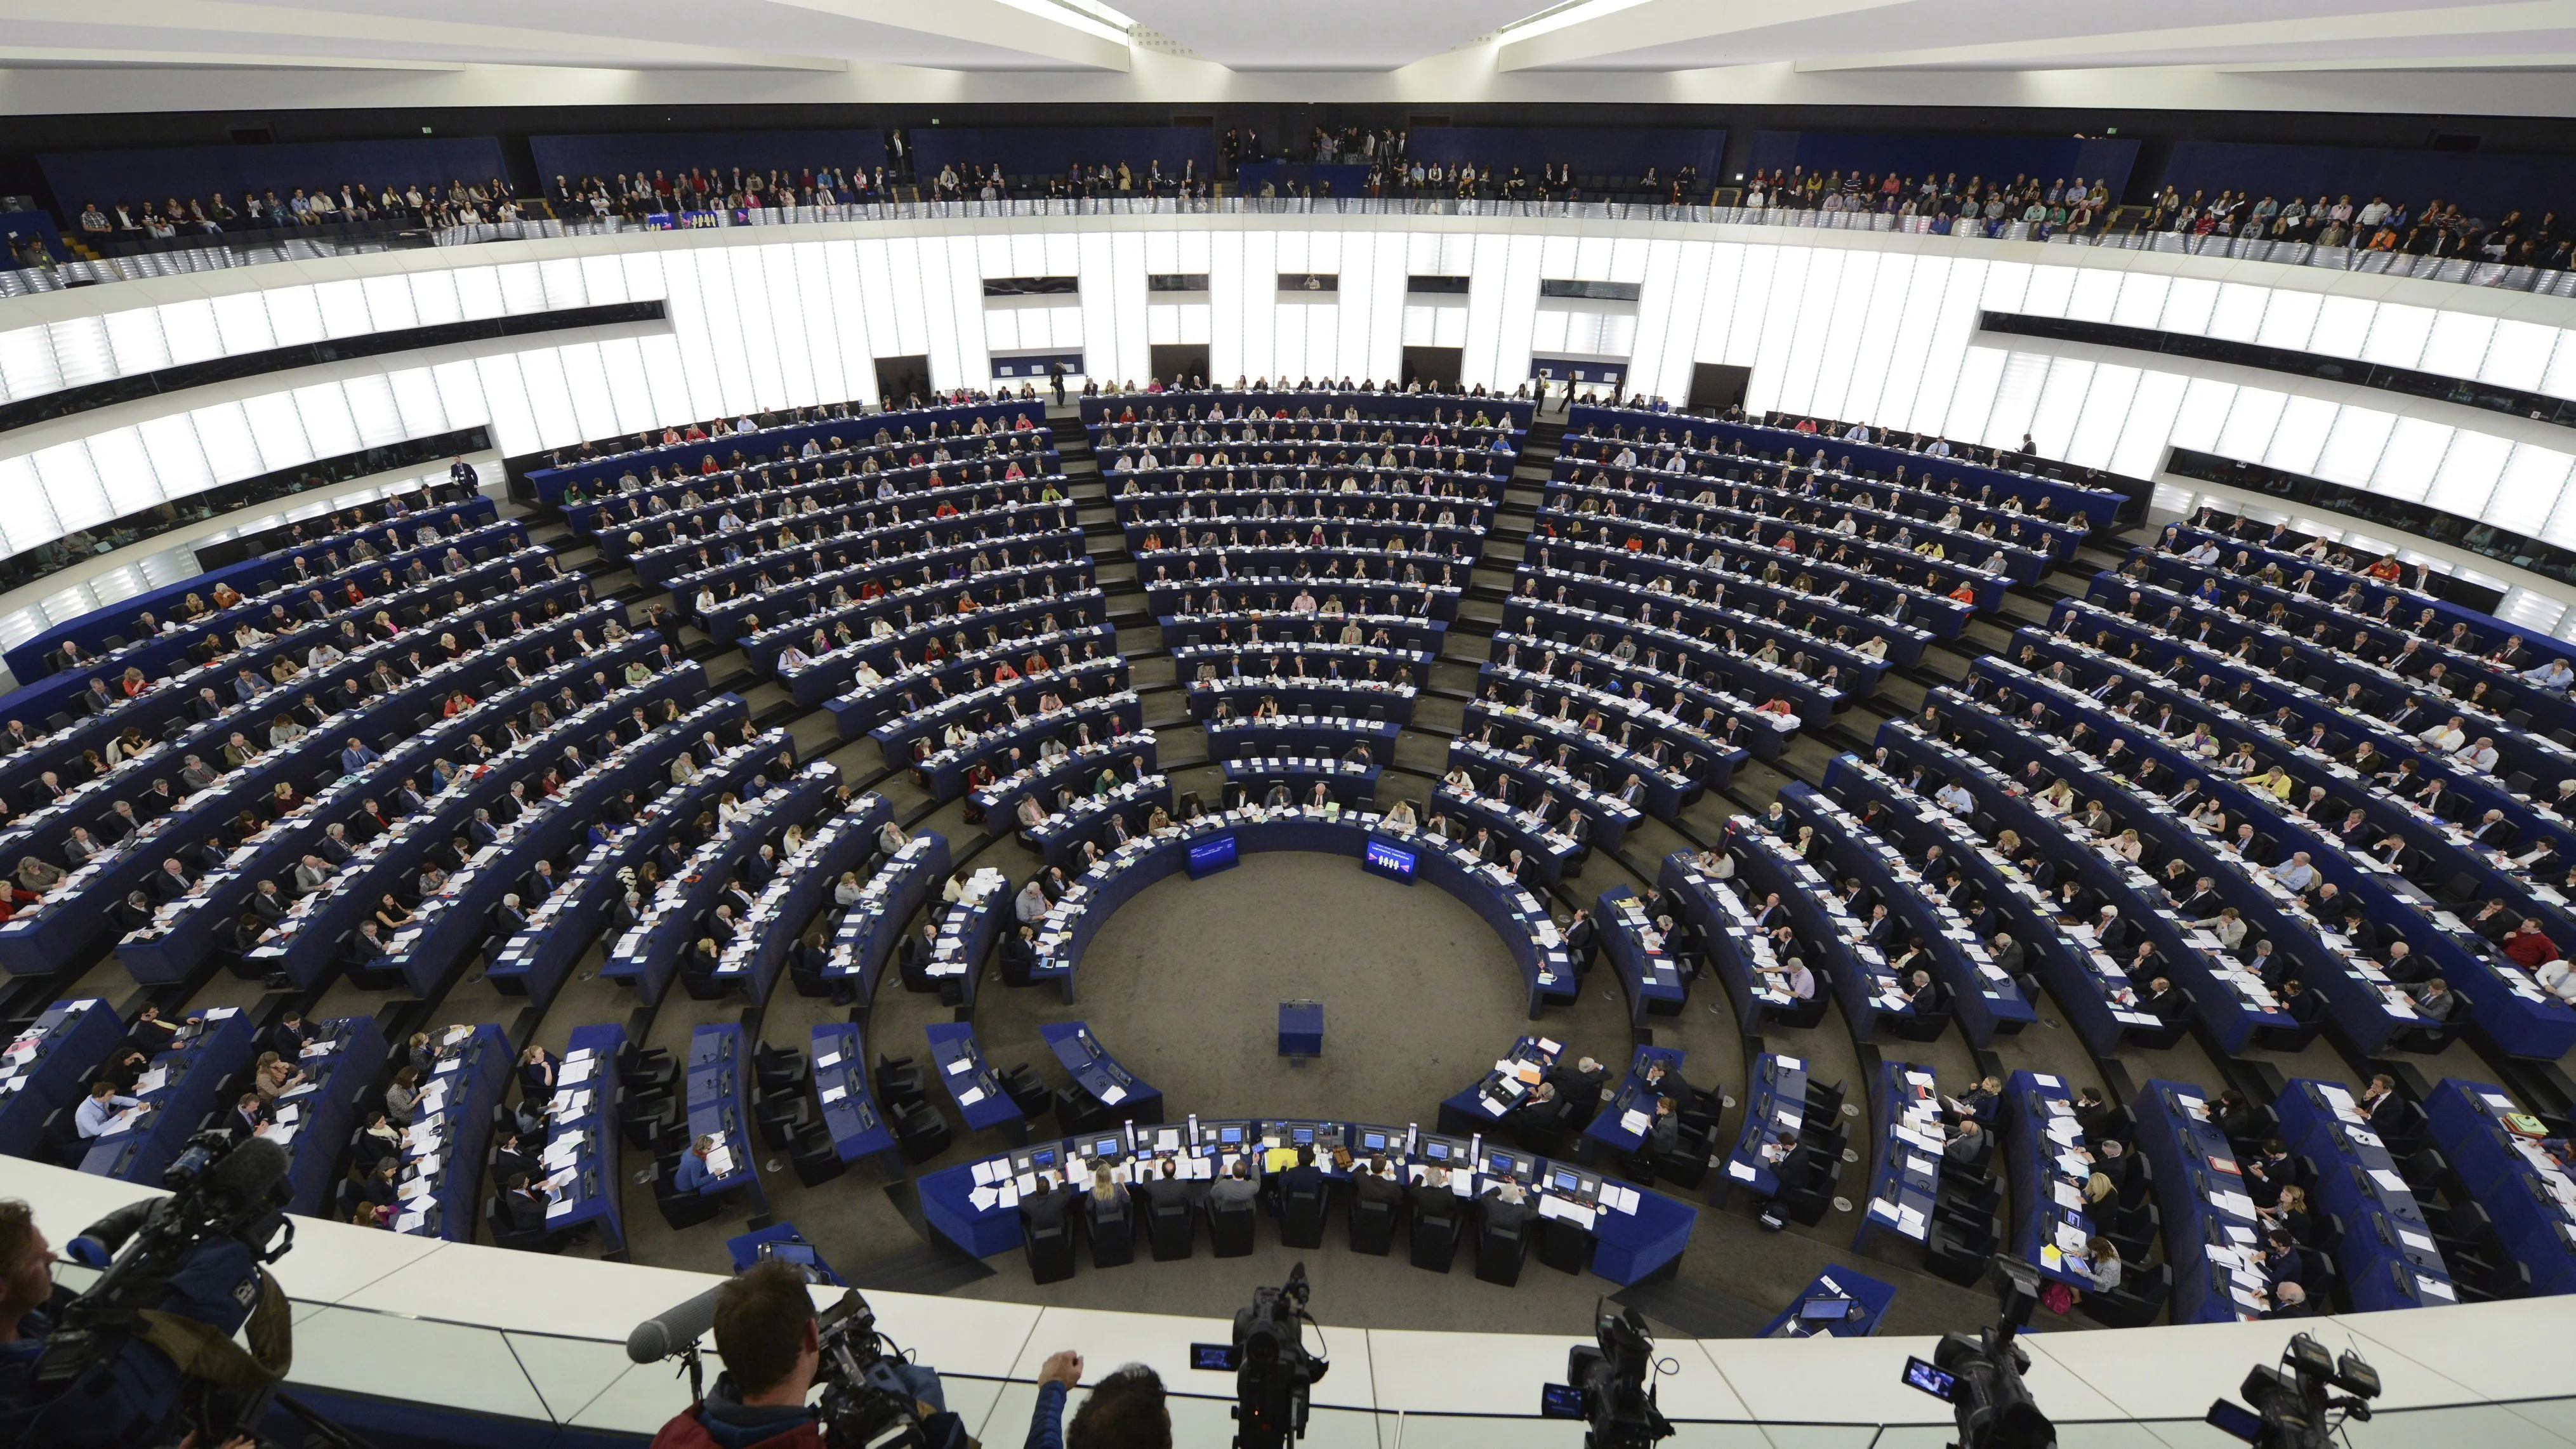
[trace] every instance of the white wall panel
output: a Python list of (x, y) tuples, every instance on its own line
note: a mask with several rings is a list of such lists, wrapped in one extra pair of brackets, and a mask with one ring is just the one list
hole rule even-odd
[(2306, 346), (2309, 351), (2340, 357), (2358, 357), (2367, 342), (2378, 304), (2364, 299), (2346, 296), (2328, 296), (2323, 299)]
[[(1926, 354), (1926, 363), (1914, 410), (1913, 430), (1947, 434), (1957, 439), (1968, 435), (1954, 432), (1950, 421), (1956, 392), (1965, 374), (1965, 366), (1950, 359), (1968, 357), (1977, 327), (1981, 293), (1989, 263), (1981, 260), (1951, 258), (1942, 297), (1939, 318)], [(1983, 427), (1983, 409), (1992, 403), (1990, 395), (1970, 411), (1978, 412), (1978, 427)]]
[[(2540, 535), (2552, 519), (2576, 459), (2567, 452), (2524, 443), (2515, 447), (2480, 518), (2501, 529), (2524, 535)], [(2576, 519), (2571, 519), (2569, 528), (2576, 531)]]
[(123, 517), (167, 501), (137, 430), (129, 427), (111, 429), (91, 436), (87, 441), (90, 458), (114, 517)]
[(2303, 474), (2313, 473), (2337, 412), (2335, 404), (2311, 397), (2297, 396), (2289, 398), (2274, 429), (2271, 440), (2261, 460), (2268, 466)]
[(1945, 437), (1971, 441), (1983, 438), (1994, 407), (1995, 396), (2006, 361), (2006, 353), (1998, 348), (1971, 347), (1958, 370), (1957, 382), (1949, 394), (1949, 413), (1938, 430)]
[(770, 347), (753, 349), (774, 356), (778, 379), (777, 404), (792, 407), (839, 399), (826, 397), (817, 386), (808, 328), (809, 311), (796, 262), (796, 247), (786, 244), (759, 248), (762, 278), (768, 299), (760, 326), (771, 333)]
[(2069, 316), (2078, 269), (2070, 266), (2033, 266), (2028, 269), (2029, 273), (2019, 310), (2034, 315), (2053, 317)]
[(2258, 463), (2269, 449), (2274, 431), (2289, 400), (2288, 394), (2264, 388), (2240, 387), (2237, 392), (2212, 451), (2226, 457)]
[[(167, 499), (182, 499), (216, 485), (219, 481), (199, 439), (194, 421), (185, 413), (154, 419), (139, 425), (137, 431), (157, 486)], [(21, 501), (12, 497), (8, 505), (14, 509)]]
[(2010, 353), (1999, 376), (1993, 402), (1981, 431), (1966, 435), (1991, 447), (2017, 447), (2023, 435), (2030, 431), (2053, 359), (2039, 354)]
[(313, 290), (326, 334), (334, 339), (366, 334), (377, 329), (363, 286), (356, 279), (344, 279), (318, 284)]
[(30, 458), (63, 528), (68, 531), (101, 524), (120, 515), (101, 484), (85, 442), (77, 441), (39, 450)]
[[(1540, 239), (1516, 233), (1507, 239), (1501, 313), (1493, 353), (1483, 375), (1463, 379), (1508, 391), (1527, 379), (1533, 351), (1530, 340), (1538, 283), (1544, 274), (1540, 262)], [(1479, 256), (1494, 243), (1492, 238), (1480, 238)]]
[[(1746, 404), (1747, 411), (1794, 410), (1805, 401), (1807, 387), (1800, 386), (1791, 369), (1791, 360), (1802, 329), (1799, 325), (1808, 279), (1815, 260), (1834, 255), (1801, 248), (1778, 248), (1767, 291), (1759, 298), (1760, 344), (1755, 353)], [(1806, 383), (1813, 384), (1811, 370)]]
[(361, 447), (371, 448), (399, 442), (410, 435), (404, 423), (388, 377), (381, 372), (352, 375), (343, 382), (343, 391)]
[(2263, 345), (2298, 350), (2305, 349), (2314, 331), (2322, 300), (2321, 294), (2273, 289), (2254, 340)]
[(290, 393), (275, 393), (244, 399), (241, 404), (267, 471), (273, 471), (311, 461), (318, 456), (306, 432), (304, 421)]
[[(1702, 359), (1722, 361), (1729, 365), (1753, 368), (1758, 360), (1771, 287), (1783, 249), (1771, 244), (1740, 246), (1741, 263), (1736, 271), (1723, 353), (1715, 356), (1703, 350)], [(1761, 384), (1757, 375), (1753, 384)]]
[(2202, 452), (2215, 451), (2237, 390), (2235, 385), (2204, 378), (2192, 378), (2182, 397), (2170, 437), (2172, 445)]
[(2421, 360), (2417, 365), (2423, 370), (2449, 376), (2473, 378), (2478, 376), (2495, 330), (2495, 318), (2444, 312), (2437, 314)]
[[(2068, 441), (2058, 456), (2083, 467), (2109, 469), (2142, 374), (2140, 369), (2106, 364), (2097, 367)], [(2049, 445), (2044, 434), (2040, 440), (2044, 451)]]
[(685, 408), (663, 414), (656, 409), (644, 361), (642, 339), (629, 337), (605, 340), (598, 346), (610, 404), (616, 416), (618, 431), (631, 433), (642, 432), (666, 422), (686, 419)]
[(187, 415), (203, 451), (213, 480), (217, 483), (256, 476), (270, 470), (254, 437), (249, 419), (241, 403), (231, 402), (196, 409)]
[(1811, 315), (1820, 324), (1801, 329), (1815, 340), (1816, 372), (1809, 384), (1813, 409), (1825, 418), (1856, 419), (1860, 416), (1848, 407), (1853, 369), (1858, 359), (1862, 330), (1869, 312), (1871, 291), (1875, 282), (1877, 253), (1865, 251), (1835, 252), (1842, 264), (1831, 279), (1810, 273)]
[(2392, 430), (2398, 419), (2394, 414), (2361, 407), (2340, 408), (2313, 470), (2316, 476), (2351, 487), (2366, 488), (2377, 471)]
[(2131, 272), (2122, 275), (2117, 299), (2109, 320), (2116, 325), (2146, 328), (2158, 327), (2164, 314), (2172, 279), (2158, 274)]
[(142, 308), (108, 314), (103, 320), (113, 361), (111, 376), (146, 371), (168, 366), (171, 358), (157, 309)]
[(2057, 268), (2071, 274), (2073, 280), (2071, 293), (2067, 301), (2064, 315), (2080, 320), (2094, 322), (2109, 322), (2118, 304), (2122, 288), (2122, 273), (2098, 268)]
[(2252, 341), (2259, 334), (2270, 297), (2269, 289), (2230, 282), (2220, 284), (2216, 301), (2208, 326), (2208, 335), (2238, 341)]
[(2110, 465), (2113, 471), (2130, 478), (2152, 478), (2162, 471), (2168, 445), (2189, 381), (2179, 373), (2149, 372), (2141, 379), (2122, 428)]
[(2372, 491), (2407, 501), (2421, 502), (2426, 499), (2456, 432), (2448, 426), (2422, 419), (2400, 417), (2395, 423), (2369, 485)]
[(170, 364), (183, 365), (224, 356), (223, 342), (211, 301), (198, 300), (169, 305), (159, 309)]
[(9, 508), (0, 510), (0, 538), (5, 538), (10, 553), (23, 552), (59, 538), (68, 530), (53, 514), (52, 504), (31, 457), (23, 456), (0, 459), (0, 496), (11, 500)]
[(584, 439), (597, 439), (625, 430), (611, 397), (606, 368), (596, 343), (583, 343), (552, 350), (558, 358), (575, 419)]
[(314, 287), (309, 286), (294, 286), (270, 290), (265, 295), (270, 322), (276, 341), (275, 345), (286, 346), (323, 340), (327, 334)]
[[(1947, 257), (1910, 258), (1908, 284), (1897, 302), (1894, 337), (1888, 348), (1877, 416), (1892, 427), (1915, 431), (1937, 430), (1940, 418), (1926, 415), (1919, 402), (1927, 377), (1927, 356), (1941, 319), (1944, 294), (1950, 283), (1951, 265)], [(1946, 365), (1940, 370), (1945, 377), (1955, 370)]]
[(2477, 378), (2497, 386), (2525, 390), (2536, 390), (2547, 369), (2559, 336), (2557, 329), (2505, 318), (2498, 322)]
[(2163, 314), (2157, 325), (2160, 329), (2199, 335), (2208, 335), (2217, 311), (2220, 284), (2204, 278), (2176, 277), (2171, 280)]
[(2427, 506), (2468, 518), (2483, 517), (2514, 446), (2502, 438), (2462, 431), (2455, 434), (2425, 500)]

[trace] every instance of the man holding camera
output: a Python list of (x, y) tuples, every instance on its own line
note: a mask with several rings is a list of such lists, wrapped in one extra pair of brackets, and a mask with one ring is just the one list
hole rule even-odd
[[(785, 1260), (768, 1259), (736, 1277), (719, 1290), (712, 1325), (715, 1345), (727, 1368), (705, 1400), (667, 1422), (653, 1441), (653, 1449), (823, 1449), (824, 1427), (806, 1402), (822, 1364), (822, 1345), (807, 1281)], [(1160, 1382), (1150, 1369), (1130, 1365), (1098, 1385), (1073, 1424), (1072, 1449), (1167, 1449), (1171, 1442)], [(896, 1362), (893, 1371), (914, 1400), (926, 1444), (935, 1449), (964, 1449), (973, 1442), (956, 1415), (946, 1411), (938, 1374), (927, 1366)], [(1082, 1358), (1062, 1350), (1045, 1361), (1027, 1443), (1031, 1449), (1067, 1449), (1059, 1425), (1067, 1394), (1081, 1378)]]

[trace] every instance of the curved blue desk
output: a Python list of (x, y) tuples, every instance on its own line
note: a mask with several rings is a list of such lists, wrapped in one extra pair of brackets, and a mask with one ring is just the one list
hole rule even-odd
[(1124, 1120), (1144, 1125), (1159, 1125), (1164, 1119), (1164, 1094), (1126, 1069), (1100, 1045), (1085, 1021), (1042, 1024), (1040, 1033), (1075, 1084)]
[(1193, 848), (1230, 835), (1239, 854), (1295, 849), (1358, 857), (1374, 846), (1414, 860), (1419, 878), (1437, 885), (1481, 915), (1503, 939), (1524, 972), (1529, 1017), (1536, 1019), (1547, 1002), (1572, 1002), (1578, 989), (1575, 971), (1543, 900), (1425, 833), (1401, 834), (1382, 829), (1376, 815), (1329, 816), (1321, 812), (1238, 810), (1205, 816), (1162, 837), (1134, 840), (1078, 877), (1038, 928), (1038, 961), (1031, 978), (1057, 981), (1067, 1002), (1075, 999), (1074, 978), (1084, 947), (1115, 910), (1149, 886), (1186, 868)]

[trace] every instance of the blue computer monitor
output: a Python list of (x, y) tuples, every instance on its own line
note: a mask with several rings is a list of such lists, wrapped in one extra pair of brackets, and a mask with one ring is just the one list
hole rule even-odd
[(1123, 1149), (1121, 1139), (1114, 1137), (1098, 1139), (1093, 1146), (1093, 1156), (1111, 1156)]
[(1218, 1129), (1218, 1141), (1222, 1144), (1231, 1145), (1240, 1144), (1244, 1139), (1243, 1129), (1239, 1127), (1227, 1126)]
[(1414, 883), (1417, 878), (1418, 853), (1372, 837), (1366, 844), (1362, 866), (1367, 872), (1408, 884)]
[(1044, 1168), (1053, 1166), (1056, 1160), (1056, 1149), (1051, 1147), (1034, 1150), (1031, 1159), (1033, 1167)]
[(1380, 1152), (1387, 1148), (1389, 1140), (1384, 1133), (1370, 1131), (1361, 1133), (1361, 1145), (1363, 1150), (1371, 1153)]
[(1312, 1127), (1301, 1126), (1290, 1129), (1290, 1142), (1295, 1145), (1311, 1145), (1315, 1139), (1315, 1133)]
[(1445, 1161), (1449, 1158), (1450, 1152), (1448, 1145), (1437, 1141), (1429, 1141), (1422, 1144), (1423, 1155), (1434, 1161)]
[(1553, 1175), (1552, 1185), (1559, 1190), (1571, 1192), (1579, 1190), (1581, 1183), (1579, 1175), (1573, 1172), (1560, 1169)]

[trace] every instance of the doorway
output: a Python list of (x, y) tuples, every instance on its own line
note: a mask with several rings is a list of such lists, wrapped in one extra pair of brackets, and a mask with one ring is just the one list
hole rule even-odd
[(875, 359), (875, 367), (879, 396), (886, 404), (898, 407), (913, 405), (909, 400), (917, 398), (924, 404), (933, 400), (928, 355), (903, 355)]
[(1451, 347), (1406, 346), (1402, 355), (1403, 383), (1408, 386), (1418, 382), (1427, 390), (1454, 392), (1458, 389), (1463, 362), (1463, 349)]

